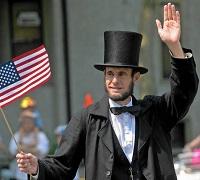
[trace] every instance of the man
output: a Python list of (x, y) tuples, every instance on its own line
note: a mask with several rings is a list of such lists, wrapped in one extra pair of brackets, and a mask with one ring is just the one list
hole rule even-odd
[(86, 180), (133, 180), (138, 179), (143, 180), (175, 180), (176, 176), (174, 171), (170, 139), (170, 131), (178, 121), (182, 119), (187, 112), (196, 94), (198, 85), (198, 78), (196, 74), (194, 60), (190, 50), (183, 50), (180, 43), (180, 16), (174, 5), (168, 3), (164, 8), (164, 22), (162, 27), (160, 20), (156, 20), (158, 32), (162, 40), (168, 47), (172, 55), (172, 71), (170, 79), (171, 91), (161, 96), (147, 96), (142, 100), (136, 100), (132, 93), (135, 82), (139, 79), (140, 75), (146, 73), (147, 69), (138, 65), (140, 47), (142, 37), (139, 33), (115, 31), (105, 32), (105, 51), (104, 64), (96, 64), (95, 68), (99, 70), (104, 71), (106, 96), (102, 100), (91, 106), (72, 118), (62, 137), (59, 149), (55, 155), (45, 160), (39, 160), (34, 156), (30, 154), (18, 153), (17, 158), (18, 166), (21, 171), (28, 173), (39, 179), (73, 179), (80, 162), (84, 157), (85, 165)]

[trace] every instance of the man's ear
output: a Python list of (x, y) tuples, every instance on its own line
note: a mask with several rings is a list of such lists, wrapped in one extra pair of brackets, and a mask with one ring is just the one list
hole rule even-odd
[(135, 74), (134, 72), (133, 80), (134, 82), (138, 80), (140, 77), (140, 72), (136, 72)]

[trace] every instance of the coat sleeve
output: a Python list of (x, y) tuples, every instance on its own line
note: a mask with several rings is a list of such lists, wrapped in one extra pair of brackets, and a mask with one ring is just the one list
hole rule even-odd
[(66, 179), (71, 180), (75, 177), (79, 164), (83, 157), (84, 159), (85, 149), (85, 124), (86, 114), (85, 116), (86, 111), (82, 111), (82, 112), (73, 117), (70, 121), (66, 129), (65, 130), (59, 146), (54, 156), (49, 156), (46, 158), (38, 161), (39, 163), (39, 173), (38, 180), (50, 179), (53, 180), (64, 180)]
[[(185, 116), (189, 109), (193, 101), (198, 89), (198, 85), (199, 81), (196, 71), (196, 67), (195, 62), (193, 56), (189, 57), (191, 58), (185, 59), (177, 59), (172, 57), (171, 65), (170, 86), (171, 87), (170, 92), (164, 94), (160, 97), (157, 99), (156, 103), (155, 110), (157, 113), (159, 120), (166, 131), (170, 131), (175, 125), (175, 124)], [(183, 49), (186, 54), (187, 52), (192, 53), (192, 51), (187, 49)]]

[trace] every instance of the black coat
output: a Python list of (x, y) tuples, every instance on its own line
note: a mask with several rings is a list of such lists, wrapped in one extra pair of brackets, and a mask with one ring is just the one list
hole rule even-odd
[[(172, 59), (172, 72), (170, 77), (171, 91), (160, 96), (145, 96), (143, 100), (137, 100), (133, 97), (133, 104), (139, 107), (136, 117), (139, 122), (138, 154), (140, 167), (143, 174), (147, 180), (176, 180), (176, 178), (173, 163), (170, 132), (177, 122), (181, 120), (188, 111), (197, 91), (198, 85), (198, 79), (195, 68), (195, 64), (193, 58), (186, 60), (182, 60)], [(74, 177), (82, 157), (84, 159), (86, 171), (86, 180), (111, 180), (113, 163), (115, 162), (115, 158), (113, 154), (112, 127), (109, 118), (109, 108), (108, 97), (105, 96), (103, 99), (73, 117), (64, 133), (60, 146), (55, 155), (45, 160), (39, 160), (39, 179), (64, 180), (70, 180)]]

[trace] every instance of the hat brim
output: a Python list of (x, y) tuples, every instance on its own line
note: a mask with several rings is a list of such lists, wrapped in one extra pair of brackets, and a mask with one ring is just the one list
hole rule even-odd
[(94, 66), (97, 70), (104, 71), (105, 69), (105, 67), (118, 67), (131, 68), (135, 71), (137, 71), (141, 73), (142, 74), (144, 74), (148, 72), (148, 69), (140, 66), (127, 65), (123, 65), (109, 64), (95, 64)]

